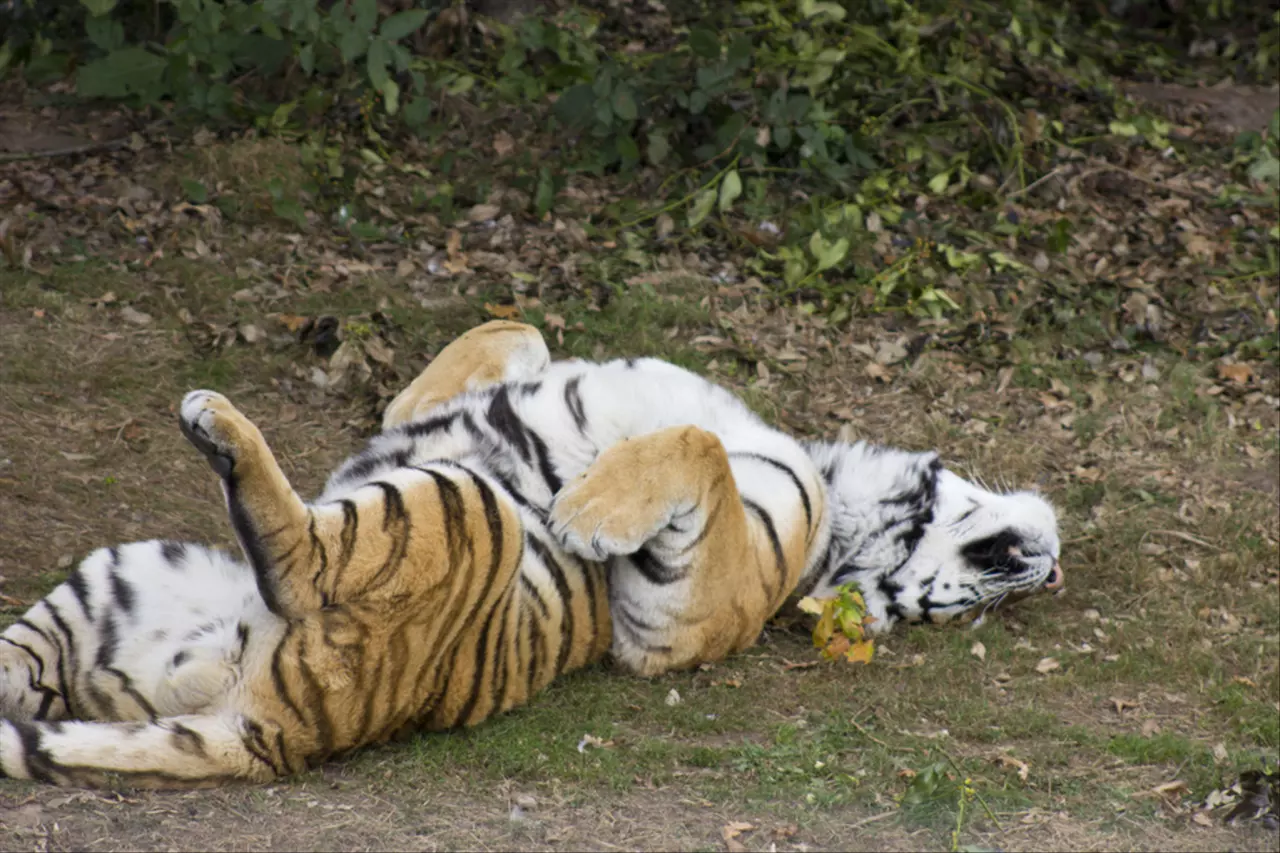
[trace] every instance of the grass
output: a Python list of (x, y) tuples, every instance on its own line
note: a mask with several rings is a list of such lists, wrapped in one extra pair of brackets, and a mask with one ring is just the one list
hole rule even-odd
[[(172, 226), (161, 258), (125, 245), (37, 272), (0, 268), (0, 520), (0, 567), (5, 594), (31, 601), (65, 578), (66, 560), (106, 543), (160, 535), (227, 542), (227, 527), (215, 484), (178, 436), (171, 408), (191, 386), (223, 389), (256, 418), (303, 490), (314, 489), (372, 428), (377, 407), (452, 337), (510, 304), (545, 333), (557, 357), (657, 355), (711, 375), (739, 392), (762, 415), (804, 434), (828, 433), (852, 419), (865, 436), (914, 448), (938, 447), (951, 465), (997, 482), (1039, 486), (1061, 509), (1068, 590), (1058, 598), (1032, 600), (978, 628), (915, 627), (885, 637), (871, 667), (788, 665), (816, 660), (806, 635), (772, 627), (761, 645), (713, 668), (642, 681), (600, 667), (565, 677), (524, 708), (468, 730), (371, 750), (268, 789), (231, 789), (191, 801), (168, 795), (138, 795), (177, 823), (153, 826), (142, 807), (95, 816), (105, 805), (60, 805), (61, 846), (106, 846), (113, 832), (140, 847), (184, 844), (199, 825), (226, 827), (219, 846), (292, 846), (331, 825), (325, 844), (371, 847), (631, 847), (720, 849), (724, 824), (749, 820), (746, 844), (946, 849), (958, 824), (960, 842), (980, 847), (1275, 846), (1258, 832), (1193, 827), (1149, 792), (1174, 777), (1187, 783), (1190, 803), (1280, 752), (1280, 601), (1277, 597), (1277, 497), (1256, 474), (1276, 469), (1276, 419), (1243, 429), (1226, 423), (1233, 403), (1207, 393), (1213, 377), (1169, 348), (1085, 360), (1107, 333), (1106, 306), (1075, 305), (1084, 318), (1073, 328), (1023, 326), (1009, 347), (925, 354), (900, 365), (891, 384), (869, 376), (852, 346), (893, 336), (878, 319), (835, 330), (801, 312), (763, 312), (751, 296), (691, 273), (640, 267), (619, 251), (554, 252), (531, 283), (505, 273), (429, 280), (420, 288), (390, 262), (338, 276), (334, 257), (291, 256), (283, 223), (269, 211), (273, 179), (300, 189), (308, 178), (288, 145), (214, 146), (187, 159), (154, 167), (147, 185), (171, 202), (191, 178), (234, 197), (208, 257), (186, 257), (199, 228)], [(351, 332), (380, 336), (396, 354), (392, 366), (337, 391), (317, 389), (310, 372), (331, 367), (314, 346), (273, 326), (272, 314), (336, 317)], [(204, 332), (248, 322), (270, 330), (266, 341), (211, 346)], [(0, 819), (32, 788), (0, 782)], [(534, 792), (533, 819), (511, 819), (512, 796)], [(775, 369), (785, 347), (807, 354), (803, 370)], [(359, 257), (408, 257), (406, 247), (391, 241)], [(122, 303), (152, 316), (145, 326), (122, 321)], [(275, 835), (253, 836), (247, 826), (266, 817)], [(241, 301), (234, 294), (265, 285), (264, 295)], [(1044, 675), (1036, 667), (1049, 656), (1061, 667)], [(21, 607), (5, 606), (0, 624), (18, 618)], [(965, 801), (964, 777), (981, 800)], [(1144, 359), (1160, 380), (1142, 379)]]

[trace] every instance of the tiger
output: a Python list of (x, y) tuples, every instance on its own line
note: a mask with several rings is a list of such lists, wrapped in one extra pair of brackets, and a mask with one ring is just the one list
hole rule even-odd
[(996, 493), (946, 470), (936, 452), (914, 452), (845, 441), (800, 441), (766, 424), (732, 393), (687, 370), (652, 358), (554, 362), (536, 327), (494, 320), (453, 340), (386, 408), (380, 432), (332, 473), (318, 498), (308, 504), (294, 491), (258, 428), (220, 393), (200, 389), (184, 396), (177, 417), (184, 436), (206, 459), (221, 485), (240, 558), (205, 546), (158, 539), (99, 549), (0, 636), (0, 776), (66, 785), (183, 788), (281, 779), (366, 746), (426, 732), (468, 727), (527, 702), (559, 675), (609, 658), (623, 671), (651, 677), (720, 660), (752, 645), (789, 598), (828, 595), (854, 581), (864, 593), (873, 632), (904, 622), (943, 622), (982, 614), (1006, 601), (1063, 586), (1054, 508), (1035, 491)]

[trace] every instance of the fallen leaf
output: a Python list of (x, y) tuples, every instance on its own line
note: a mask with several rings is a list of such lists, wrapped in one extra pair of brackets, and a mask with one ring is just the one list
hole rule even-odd
[(138, 311), (130, 306), (123, 306), (120, 311), (120, 315), (125, 321), (138, 326), (144, 326), (150, 324), (153, 320), (152, 316), (143, 312)]
[(521, 312), (519, 307), (515, 305), (497, 305), (490, 303), (485, 303), (484, 308), (491, 316), (501, 319), (512, 320), (518, 318)]
[(1211, 817), (1204, 811), (1197, 811), (1192, 816), (1191, 820), (1200, 826), (1209, 827), (1215, 826)]
[(671, 688), (664, 701), (667, 706), (674, 706), (680, 704), (682, 700), (678, 690)]
[(818, 662), (814, 661), (799, 662), (799, 663), (789, 661), (784, 659), (783, 662), (783, 671), (800, 670), (812, 668), (818, 666)]
[(1112, 697), (1111, 700), (1117, 714), (1122, 715), (1126, 709), (1135, 709), (1139, 707), (1139, 703), (1120, 698)]
[(1212, 751), (1216, 763), (1222, 764), (1229, 761), (1229, 754), (1227, 749), (1223, 743), (1220, 742), (1215, 744)]
[(1233, 364), (1218, 364), (1216, 369), (1219, 379), (1225, 379), (1238, 384), (1247, 384), (1254, 373), (1248, 364), (1238, 363)]
[(505, 158), (514, 150), (515, 142), (512, 136), (507, 131), (499, 131), (495, 136), (492, 144), (494, 152), (499, 158)]
[(1029, 764), (1006, 754), (1001, 754), (996, 756), (995, 763), (1002, 768), (1015, 769), (1021, 781), (1026, 782), (1029, 776)]
[(611, 740), (604, 740), (591, 734), (584, 734), (577, 745), (578, 752), (585, 753), (587, 748), (591, 747), (599, 749), (604, 749), (613, 747), (615, 743)]
[(742, 853), (746, 848), (739, 842), (736, 839), (745, 832), (750, 832), (756, 828), (752, 823), (736, 821), (729, 823), (722, 827), (721, 833), (722, 837), (726, 844), (727, 849), (733, 853)]
[(1149, 738), (1160, 732), (1161, 728), (1158, 722), (1153, 719), (1149, 719), (1143, 722), (1140, 730), (1142, 737)]
[(1057, 660), (1051, 657), (1045, 657), (1039, 661), (1035, 668), (1040, 674), (1047, 674), (1056, 670), (1060, 669), (1061, 665)]
[(497, 217), (501, 210), (498, 205), (484, 203), (475, 205), (468, 211), (468, 219), (472, 222), (480, 222), (493, 219)]
[(970, 654), (982, 661), (985, 661), (986, 652), (985, 645), (980, 641), (973, 644), (970, 650)]
[(1152, 789), (1152, 792), (1171, 802), (1176, 803), (1181, 799), (1183, 795), (1189, 793), (1189, 787), (1183, 780), (1175, 780), (1170, 782), (1159, 785)]

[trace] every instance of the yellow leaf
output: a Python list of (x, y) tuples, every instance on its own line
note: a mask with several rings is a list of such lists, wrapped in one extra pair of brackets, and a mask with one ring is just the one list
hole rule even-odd
[(858, 663), (869, 664), (872, 659), (874, 651), (874, 641), (866, 640), (855, 643), (850, 647), (845, 655), (846, 660), (851, 663)]
[(826, 645), (831, 638), (835, 631), (834, 616), (834, 610), (831, 608), (825, 608), (813, 632), (815, 646), (821, 647)]
[(804, 612), (816, 615), (823, 612), (823, 603), (812, 597), (805, 597), (799, 600), (797, 605), (800, 610)]
[(829, 660), (833, 660), (845, 654), (851, 645), (850, 639), (843, 635), (836, 635), (831, 639), (829, 643), (823, 651), (823, 655)]
[(502, 319), (512, 320), (520, 317), (520, 308), (515, 305), (497, 305), (490, 303), (485, 303), (484, 308), (490, 315)]

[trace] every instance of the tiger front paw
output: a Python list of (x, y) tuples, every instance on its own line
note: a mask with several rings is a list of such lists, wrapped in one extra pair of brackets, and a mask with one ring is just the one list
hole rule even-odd
[(223, 395), (213, 391), (197, 390), (185, 395), (180, 408), (179, 423), (183, 434), (195, 448), (205, 455), (214, 471), (224, 479), (229, 477), (246, 450), (261, 440), (257, 430)]

